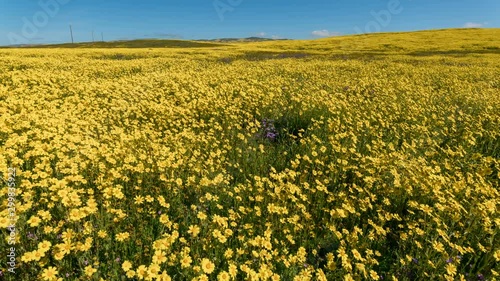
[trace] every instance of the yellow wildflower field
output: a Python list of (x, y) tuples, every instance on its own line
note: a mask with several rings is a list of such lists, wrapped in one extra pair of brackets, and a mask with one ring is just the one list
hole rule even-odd
[(0, 221), (2, 231), (0, 272), (2, 280), (492, 280), (500, 278), (499, 206), (500, 202), (500, 29), (468, 29), (349, 36), (309, 41), (284, 41), (224, 44), (202, 48), (44, 48), (0, 49), (0, 175), (2, 179)]

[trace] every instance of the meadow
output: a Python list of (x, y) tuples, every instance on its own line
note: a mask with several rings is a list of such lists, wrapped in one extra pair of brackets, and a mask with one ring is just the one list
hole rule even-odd
[[(421, 280), (500, 280), (500, 29), (457, 29), (406, 33), (387, 33), (338, 37), (307, 41), (286, 41), (247, 43), (200, 43), (166, 47), (157, 43), (142, 48), (106, 45), (39, 48), (0, 49), (0, 175), (3, 179), (0, 195), (1, 257), (0, 280)], [(15, 195), (9, 193), (9, 168), (15, 168)], [(9, 272), (8, 255), (15, 246), (15, 273)], [(15, 226), (15, 245), (10, 243), (11, 225)]]

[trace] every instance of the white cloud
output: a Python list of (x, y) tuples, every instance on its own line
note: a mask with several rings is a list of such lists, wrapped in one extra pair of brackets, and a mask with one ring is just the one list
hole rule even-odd
[(470, 22), (466, 22), (468, 23), (465, 23), (463, 27), (466, 28), (480, 28), (484, 26), (484, 24), (480, 23)]
[(339, 32), (334, 32), (324, 29), (322, 30), (316, 30), (312, 32), (313, 37), (314, 36), (321, 37), (325, 37), (338, 36), (342, 34)]
[(264, 37), (268, 34), (264, 32), (260, 32), (256, 34), (256, 36), (260, 37)]

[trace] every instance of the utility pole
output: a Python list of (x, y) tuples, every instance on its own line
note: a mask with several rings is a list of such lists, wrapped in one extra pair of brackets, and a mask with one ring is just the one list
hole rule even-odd
[(101, 32), (101, 38), (102, 40), (100, 41), (104, 42), (103, 32)]
[(74, 43), (73, 34), (72, 27), (70, 24), (70, 29), (71, 39), (72, 45)]
[(92, 29), (92, 42), (95, 42), (94, 37), (94, 32)]

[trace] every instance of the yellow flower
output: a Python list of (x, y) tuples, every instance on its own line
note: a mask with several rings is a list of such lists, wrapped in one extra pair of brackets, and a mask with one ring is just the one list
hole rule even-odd
[(48, 221), (52, 218), (52, 216), (49, 211), (43, 210), (38, 211), (37, 213), (43, 220)]
[(167, 225), (171, 225), (170, 221), (168, 216), (164, 214), (163, 213), (160, 217), (160, 219), (159, 219), (161, 223)]
[(209, 281), (209, 279), (207, 275), (203, 274), (204, 275), (199, 276), (197, 280), (200, 281)]
[(31, 261), (34, 260), (34, 252), (26, 252), (26, 254), (25, 252), (21, 258), (21, 261), (26, 263)]
[(493, 256), (497, 262), (500, 262), (500, 249), (498, 250), (496, 250), (493, 255)]
[(41, 219), (37, 216), (32, 216), (27, 222), (31, 227), (35, 227), (39, 225), (41, 221)]
[(64, 257), (66, 253), (62, 251), (59, 251), (54, 254), (54, 258), (57, 260), (62, 260)]
[(363, 273), (364, 276), (366, 276), (366, 269), (364, 264), (360, 263), (356, 263), (355, 266), (356, 264), (356, 268), (359, 272)]
[(446, 266), (446, 270), (448, 275), (453, 276), (455, 276), (457, 271), (456, 266), (452, 263), (448, 263)]
[(202, 269), (205, 273), (210, 274), (214, 271), (215, 267), (214, 263), (212, 263), (209, 259), (205, 258), (203, 260), (202, 258), (201, 265)]
[(135, 271), (131, 270), (129, 270), (128, 272), (127, 270), (126, 276), (129, 278), (133, 278), (135, 275)]
[(125, 272), (129, 271), (132, 267), (132, 265), (130, 261), (126, 260), (122, 263), (122, 268)]
[(183, 180), (181, 178), (177, 178), (176, 180), (176, 184), (180, 186), (183, 184)]
[(218, 274), (217, 279), (219, 281), (229, 281), (231, 278), (228, 272), (224, 271), (223, 271)]
[(45, 256), (45, 252), (38, 250), (34, 251), (33, 252), (33, 259), (34, 261), (38, 261), (43, 257)]
[(327, 281), (327, 278), (325, 274), (322, 269), (317, 269), (316, 272), (316, 280), (321, 281)]
[(227, 249), (224, 254), (224, 257), (228, 259), (232, 258), (233, 254), (234, 253), (232, 249)]
[(364, 261), (364, 259), (361, 255), (358, 250), (354, 249), (352, 251), (354, 258), (360, 261)]
[(45, 253), (46, 252), (50, 249), (51, 245), (52, 245), (51, 242), (44, 240), (43, 242), (39, 243), (38, 248), (41, 251)]
[(135, 200), (135, 204), (139, 205), (143, 203), (144, 201), (144, 197), (140, 195), (138, 195), (133, 199)]
[(163, 271), (157, 278), (158, 281), (170, 281), (172, 280), (170, 276), (168, 275), (166, 271)]
[(45, 269), (44, 269), (42, 273), (42, 276), (43, 280), (52, 281), (52, 280), (56, 280), (58, 272), (56, 268), (54, 267), (49, 267)]
[(444, 247), (442, 243), (435, 241), (431, 244), (433, 244), (433, 248), (437, 251), (442, 253), (443, 251), (444, 253)]
[(159, 265), (155, 264), (151, 264), (148, 269), (148, 278), (153, 278), (153, 279), (157, 277), (157, 275), (161, 269)]
[(51, 226), (44, 226), (43, 230), (45, 234), (50, 234), (54, 232), (54, 228)]
[(0, 219), (0, 228), (6, 228), (10, 226), (11, 224), (11, 222), (9, 218), (4, 216), (1, 216)]
[(136, 272), (137, 276), (141, 279), (147, 278), (146, 277), (148, 273), (148, 270), (146, 266), (145, 265), (141, 265), (137, 268)]
[(75, 234), (75, 232), (73, 230), (69, 229), (67, 230), (62, 233), (62, 237), (65, 242), (69, 242), (74, 238)]
[(130, 234), (128, 232), (125, 232), (121, 233), (116, 234), (116, 236), (115, 236), (117, 241), (121, 242), (129, 238)]
[(82, 211), (78, 209), (72, 209), (69, 214), (69, 220), (73, 221), (77, 221), (80, 220), (82, 215)]
[(188, 255), (184, 256), (181, 260), (181, 267), (183, 268), (185, 268), (189, 267), (192, 261), (191, 257)]
[(354, 279), (351, 274), (346, 274), (348, 275), (344, 275), (344, 280), (347, 281), (354, 281)]
[(196, 236), (200, 233), (200, 229), (199, 226), (195, 225), (193, 225), (189, 226), (189, 228), (188, 233), (192, 235), (194, 237), (198, 237)]
[(93, 268), (91, 265), (87, 265), (89, 266), (85, 267), (84, 271), (86, 276), (91, 276), (98, 271), (96, 270), (98, 269)]
[(229, 267), (229, 273), (233, 279), (234, 278), (235, 278), (237, 274), (238, 270), (236, 265), (234, 264), (230, 264)]
[(57, 246), (59, 250), (60, 251), (64, 252), (66, 254), (71, 252), (69, 251), (71, 251), (73, 247), (71, 243), (61, 243), (63, 244), (58, 244)]
[(155, 251), (155, 253), (152, 260), (153, 260), (154, 263), (159, 264), (165, 263), (167, 260), (167, 256), (166, 258), (165, 252), (161, 251)]
[(102, 230), (99, 230), (98, 232), (98, 236), (101, 238), (103, 238), (107, 237), (107, 232)]

